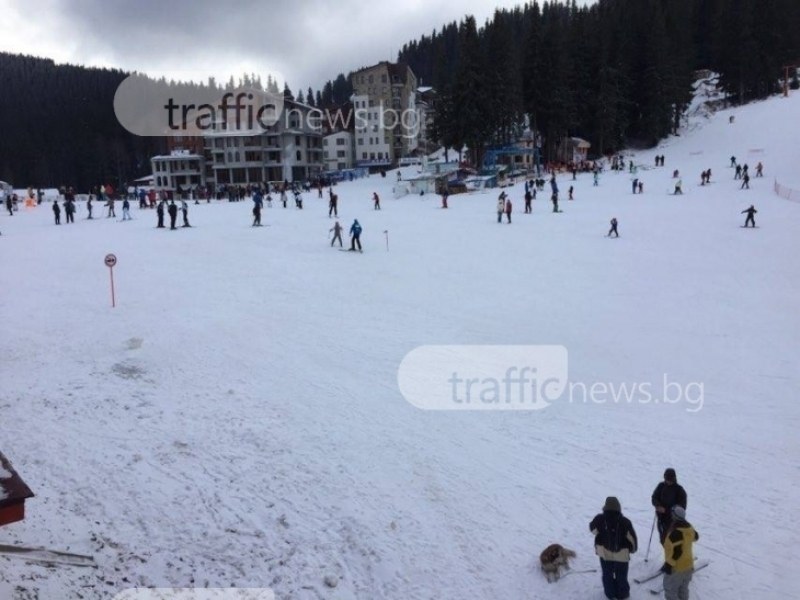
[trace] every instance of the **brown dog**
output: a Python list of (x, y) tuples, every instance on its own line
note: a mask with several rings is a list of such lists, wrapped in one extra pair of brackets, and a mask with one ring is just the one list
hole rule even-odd
[(561, 566), (566, 570), (570, 568), (568, 560), (576, 556), (575, 552), (566, 548), (559, 544), (551, 544), (541, 552), (540, 557), (541, 568), (545, 575), (547, 581), (551, 583), (558, 580), (561, 575)]

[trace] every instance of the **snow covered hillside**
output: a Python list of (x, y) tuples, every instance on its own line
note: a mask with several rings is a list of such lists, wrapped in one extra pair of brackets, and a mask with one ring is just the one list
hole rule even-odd
[[(800, 506), (798, 364), (800, 268), (797, 257), (800, 205), (775, 196), (772, 178), (800, 190), (796, 128), (800, 94), (736, 108), (733, 125), (726, 110), (657, 148), (633, 155), (645, 193), (632, 195), (629, 173), (604, 172), (595, 188), (589, 174), (559, 176), (563, 214), (552, 214), (547, 192), (540, 193), (531, 215), (523, 214), (522, 185), (512, 186), (513, 224), (496, 224), (496, 190), (452, 197), (446, 211), (435, 196), (391, 198), (395, 174), (338, 185), (341, 225), (362, 222), (364, 254), (341, 252), (329, 247), (327, 202), (307, 193), (304, 210), (264, 208), (264, 228), (251, 228), (251, 202), (190, 205), (191, 229), (157, 231), (155, 211), (132, 209), (135, 221), (87, 220), (81, 205), (74, 225), (54, 226), (49, 205), (0, 218), (0, 315), (0, 447), (34, 492), (25, 521), (0, 529), (0, 543), (39, 546), (95, 556), (98, 568), (41, 565), (0, 554), (0, 598), (106, 599), (134, 586), (272, 587), (279, 599), (516, 599), (603, 600), (599, 573), (578, 573), (549, 585), (538, 569), (538, 553), (553, 541), (575, 550), (574, 571), (598, 567), (588, 526), (608, 495), (616, 495), (637, 531), (641, 545), (630, 566), (631, 577), (652, 571), (663, 559), (657, 541), (643, 563), (653, 515), (649, 496), (669, 465), (688, 492), (688, 517), (700, 533), (695, 554), (712, 562), (692, 582), (693, 599), (788, 598), (800, 587), (792, 560), (798, 548), (792, 507)], [(537, 411), (423, 411), (409, 404), (398, 391), (398, 367), (406, 354), (424, 344), (552, 344), (567, 347), (570, 381), (612, 385), (649, 383), (659, 392), (665, 378), (698, 393), (689, 402), (589, 401), (569, 396)], [(765, 174), (741, 191), (729, 165), (732, 154), (751, 169), (762, 160)], [(115, 252), (117, 308), (110, 308), (107, 252)], [(743, 229), (745, 207), (757, 207), (757, 229)], [(619, 219), (620, 239), (605, 238), (610, 217)], [(684, 196), (671, 196), (675, 168), (683, 179)], [(631, 599), (651, 598), (648, 585), (632, 585)], [(711, 185), (700, 187), (700, 171), (712, 168)], [(373, 190), (381, 195), (383, 210), (372, 211)], [(566, 201), (568, 186), (575, 185), (575, 201)], [(666, 167), (651, 166), (664, 153)]]

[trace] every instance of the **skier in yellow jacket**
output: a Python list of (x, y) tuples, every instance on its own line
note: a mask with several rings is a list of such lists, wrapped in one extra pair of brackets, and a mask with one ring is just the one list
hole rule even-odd
[(672, 521), (664, 541), (665, 562), (662, 568), (664, 575), (664, 590), (666, 600), (689, 600), (689, 584), (692, 578), (694, 566), (693, 544), (700, 536), (686, 519), (686, 510), (678, 504), (672, 508)]

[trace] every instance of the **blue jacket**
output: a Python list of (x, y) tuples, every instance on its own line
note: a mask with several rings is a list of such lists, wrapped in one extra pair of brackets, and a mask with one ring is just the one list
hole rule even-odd
[(350, 229), (350, 234), (356, 237), (359, 237), (362, 231), (362, 228), (360, 224), (356, 221), (354, 221), (354, 222)]

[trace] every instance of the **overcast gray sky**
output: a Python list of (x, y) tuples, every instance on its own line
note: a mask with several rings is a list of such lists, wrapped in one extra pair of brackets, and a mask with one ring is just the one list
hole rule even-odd
[[(285, 77), (294, 91), (312, 85), (316, 90), (335, 75), (383, 60), (394, 60), (402, 44), (469, 13), (475, 16), (480, 27), (496, 8), (523, 4), (518, 0), (217, 0), (0, 0), (0, 51), (29, 54), (82, 65), (113, 67), (182, 79), (205, 80), (210, 74), (222, 80), (251, 71), (263, 76), (268, 72)], [(595, 0), (579, 0), (579, 4), (591, 4)]]

